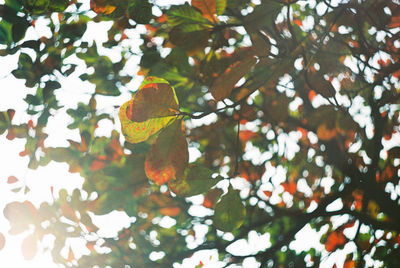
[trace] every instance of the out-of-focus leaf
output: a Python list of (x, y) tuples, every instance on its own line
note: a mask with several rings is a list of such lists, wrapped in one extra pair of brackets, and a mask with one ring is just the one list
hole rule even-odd
[(213, 219), (215, 227), (222, 231), (226, 232), (230, 232), (240, 227), (243, 223), (245, 219), (246, 215), (246, 210), (239, 196), (239, 192), (235, 190), (230, 186), (227, 193), (221, 199), (216, 205), (215, 210), (214, 217)]
[(258, 60), (254, 57), (249, 57), (242, 60), (243, 61), (238, 61), (234, 63), (225, 70), (225, 72), (216, 79), (211, 88), (210, 91), (216, 101), (219, 101), (229, 97), (233, 89), (236, 84), (244, 75), (248, 73), (253, 66)]
[(216, 1), (214, 0), (192, 0), (191, 4), (194, 7), (201, 11), (201, 12), (203, 16), (211, 21), (213, 21), (215, 20), (214, 15), (216, 12)]
[(3, 20), (3, 21), (0, 22), (0, 44), (7, 44), (11, 42), (12, 42), (12, 24), (9, 23)]
[(228, 0), (215, 0), (216, 4), (216, 14), (218, 15), (222, 15), (224, 12), (226, 7), (227, 1)]
[(152, 5), (147, 1), (149, 0), (141, 0), (139, 1), (131, 1), (131, 3), (128, 10), (130, 18), (134, 20), (138, 23), (141, 24), (145, 24), (149, 23), (149, 22), (152, 17)]
[(0, 233), (0, 250), (2, 250), (4, 248), (6, 240), (5, 241), (5, 236), (2, 234), (4, 233)]
[(174, 26), (185, 24), (193, 24), (206, 25), (210, 25), (210, 21), (203, 17), (202, 14), (193, 7), (187, 4), (183, 5), (175, 6), (170, 7), (172, 8), (167, 12), (167, 19), (168, 23)]
[(95, 12), (99, 14), (103, 14), (107, 15), (112, 13), (116, 8), (116, 6), (109, 3), (111, 1), (105, 0), (90, 0), (90, 6)]
[(189, 56), (196, 54), (198, 52), (203, 50), (208, 44), (210, 33), (208, 30), (199, 30), (187, 32), (180, 27), (174, 27), (169, 34), (169, 40), (172, 44), (177, 46), (181, 48), (186, 51)]
[(218, 178), (213, 179), (211, 176), (213, 172), (207, 168), (203, 166), (197, 165), (189, 165), (185, 172), (185, 173), (182, 177), (168, 183), (169, 188), (178, 195), (186, 197), (195, 195), (200, 194), (206, 192), (218, 182)]
[(35, 256), (37, 252), (37, 241), (34, 235), (32, 234), (31, 234), (24, 239), (22, 243), (21, 248), (22, 253), (25, 260), (32, 260)]
[(9, 184), (12, 184), (18, 182), (18, 179), (14, 176), (9, 176), (7, 180), (8, 185)]
[(188, 145), (186, 140), (186, 136), (183, 130), (183, 124), (182, 120), (177, 120), (160, 133), (155, 142), (150, 149), (146, 156), (145, 165), (145, 170), (147, 177), (156, 183), (156, 184), (161, 185), (182, 175), (188, 163)]

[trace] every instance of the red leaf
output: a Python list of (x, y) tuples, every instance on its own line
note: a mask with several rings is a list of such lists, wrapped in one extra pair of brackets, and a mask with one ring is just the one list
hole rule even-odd
[(296, 182), (292, 181), (288, 182), (290, 183), (282, 183), (283, 188), (284, 186), (284, 191), (285, 191), (293, 195), (294, 194), (295, 194), (297, 190), (297, 186)]
[(192, 6), (200, 10), (203, 16), (211, 21), (213, 21), (215, 20), (214, 15), (216, 12), (216, 1), (214, 0), (192, 0)]
[(257, 133), (254, 132), (249, 130), (244, 130), (239, 132), (239, 139), (244, 143), (245, 143), (251, 139), (257, 136)]
[(7, 182), (8, 184), (12, 184), (18, 182), (18, 179), (14, 176), (9, 176)]
[(104, 168), (104, 167), (106, 163), (103, 161), (96, 159), (95, 158), (89, 168), (90, 170), (95, 171), (99, 170), (103, 168)]
[(229, 97), (234, 87), (241, 78), (250, 71), (251, 67), (258, 61), (255, 57), (250, 56), (242, 61), (238, 61), (234, 63), (229, 67), (225, 71), (222, 75), (219, 76), (213, 84), (210, 90), (211, 94), (212, 94), (216, 101), (219, 101)]
[(145, 170), (147, 177), (159, 185), (161, 185), (182, 174), (188, 163), (188, 146), (185, 134), (182, 129), (183, 128), (183, 124), (182, 120), (177, 120), (165, 129), (165, 130), (161, 132), (147, 154), (145, 162)]
[(174, 89), (168, 84), (164, 83), (149, 83), (144, 86), (137, 92), (131, 105), (128, 106), (127, 113), (128, 118), (135, 122), (142, 122), (147, 120), (151, 118), (155, 118), (171, 116), (175, 115), (179, 109), (178, 101), (177, 100)]
[(346, 242), (346, 238), (343, 233), (343, 230), (337, 230), (328, 235), (327, 240), (325, 244), (325, 248), (328, 252), (332, 252), (333, 251), (337, 248), (345, 244)]

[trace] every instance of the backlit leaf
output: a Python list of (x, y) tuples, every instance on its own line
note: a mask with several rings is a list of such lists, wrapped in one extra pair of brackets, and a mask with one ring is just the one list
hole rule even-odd
[(201, 13), (199, 12), (193, 7), (189, 5), (185, 4), (185, 5), (176, 6), (172, 6), (170, 10), (167, 13), (167, 19), (168, 23), (174, 26), (185, 24), (193, 24), (206, 25), (210, 25), (210, 21), (203, 17)]
[(23, 240), (21, 247), (22, 253), (25, 260), (32, 260), (35, 256), (37, 252), (37, 241), (34, 235), (33, 234), (28, 236)]
[(132, 105), (133, 99), (122, 105), (119, 112), (119, 116), (121, 123), (121, 130), (126, 140), (131, 143), (137, 143), (142, 142), (146, 140), (151, 136), (158, 132), (161, 129), (168, 125), (169, 122), (175, 120), (175, 117), (168, 117), (154, 118), (147, 120), (143, 122), (134, 122), (129, 119), (127, 115), (127, 108), (131, 103)]
[(238, 61), (229, 66), (222, 75), (219, 76), (213, 84), (210, 90), (212, 94), (216, 101), (219, 101), (229, 97), (234, 87), (241, 78), (250, 71), (251, 68), (257, 61), (255, 57), (249, 57), (241, 61)]
[(169, 84), (163, 83), (150, 83), (140, 88), (140, 90), (136, 94), (133, 100), (132, 105), (128, 106), (128, 118), (135, 122), (142, 122), (154, 118), (173, 116), (178, 112), (179, 106), (177, 98), (174, 90)]
[(203, 193), (207, 191), (212, 187), (219, 181), (218, 178), (213, 179), (211, 176), (213, 172), (207, 168), (203, 166), (197, 165), (189, 165), (189, 167), (185, 170), (185, 174), (180, 178), (174, 181), (170, 181), (168, 185), (171, 190), (178, 195), (186, 197), (187, 196), (191, 196)]
[(99, 14), (103, 14), (107, 15), (112, 13), (116, 8), (116, 6), (109, 4), (107, 0), (91, 0), (90, 2), (90, 6), (95, 12)]
[(225, 10), (227, 2), (227, 0), (215, 0), (216, 4), (216, 14), (219, 15), (223, 14)]
[(230, 232), (240, 227), (243, 223), (245, 219), (246, 215), (246, 210), (239, 196), (239, 192), (235, 190), (230, 186), (227, 195), (226, 193), (216, 205), (214, 217), (213, 219), (215, 227), (225, 232)]
[(192, 0), (191, 5), (192, 3), (192, 6), (200, 10), (203, 16), (211, 21), (213, 21), (215, 20), (214, 15), (216, 12), (216, 1), (214, 0)]
[(0, 250), (2, 250), (4, 248), (5, 244), (5, 237), (1, 232), (0, 235)]
[(156, 183), (156, 184), (161, 185), (183, 174), (188, 162), (188, 146), (183, 128), (183, 123), (181, 120), (177, 120), (160, 133), (155, 142), (150, 149), (146, 156), (145, 165), (145, 171), (148, 178)]

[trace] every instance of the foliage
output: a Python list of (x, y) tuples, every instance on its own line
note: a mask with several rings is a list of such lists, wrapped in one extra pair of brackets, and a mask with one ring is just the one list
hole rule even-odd
[[(90, 267), (94, 266), (169, 267), (202, 250), (216, 250), (223, 265), (240, 264), (252, 257), (264, 267), (318, 266), (325, 257), (351, 244), (355, 249), (345, 259), (347, 267), (363, 267), (373, 260), (386, 267), (398, 267), (400, 258), (399, 169), (399, 78), (400, 74), (399, 1), (364, 1), (213, 0), (194, 0), (189, 4), (161, 6), (153, 1), (90, 0), (90, 11), (79, 1), (59, 0), (55, 1), (7, 0), (0, 7), (0, 55), (18, 55), (18, 66), (11, 73), (36, 92), (25, 97), (31, 121), (15, 125), (13, 108), (0, 112), (0, 133), (11, 139), (26, 139), (26, 146), (20, 156), (29, 157), (29, 168), (34, 169), (52, 161), (68, 163), (71, 172), (77, 172), (86, 179), (82, 190), (76, 189), (71, 195), (62, 190), (52, 204), (44, 203), (37, 207), (28, 201), (8, 203), (3, 213), (11, 225), (10, 234), (20, 234), (29, 228), (33, 231), (22, 243), (24, 258), (32, 259), (44, 237), (52, 233), (56, 239), (51, 251), (54, 261), (69, 266)], [(71, 78), (79, 65), (70, 60), (75, 57), (88, 69), (79, 78), (96, 86), (87, 101), (67, 110), (72, 122), (68, 127), (79, 132), (81, 140), (69, 140), (70, 147), (46, 147), (46, 124), (62, 108), (57, 92), (64, 91), (60, 78)], [(118, 96), (130, 85), (132, 77), (125, 72), (128, 62), (138, 56), (128, 41), (141, 42), (139, 75), (147, 77), (131, 99), (120, 107), (119, 118), (96, 107), (101, 100)], [(104, 215), (114, 210), (124, 211), (135, 220), (114, 238), (100, 238), (90, 215)], [(297, 233), (307, 225), (320, 233), (325, 250), (313, 249), (301, 252), (290, 246)], [(236, 255), (229, 248), (238, 241), (250, 241), (253, 232), (259, 235), (269, 234), (264, 248), (252, 253)], [(82, 41), (90, 23), (111, 22), (107, 42), (101, 43)], [(91, 254), (76, 258), (66, 240), (74, 237), (83, 238)], [(26, 33), (40, 20), (45, 20), (51, 37), (34, 38)], [(95, 133), (101, 120), (119, 122), (110, 136), (100, 136)], [(120, 51), (118, 61), (100, 52), (100, 47)], [(188, 147), (199, 152), (199, 157), (189, 163)], [(133, 40), (129, 33), (136, 28), (141, 30), (140, 40)], [(160, 221), (168, 217), (175, 224), (165, 227)], [(198, 225), (206, 229), (205, 235), (195, 232)], [(158, 260), (152, 257), (153, 252), (163, 252)], [(67, 258), (60, 253), (65, 247), (69, 253)], [(0, 233), (0, 249), (4, 244), (4, 236)], [(9, 184), (19, 180), (10, 175)], [(194, 212), (202, 206), (205, 213)]]

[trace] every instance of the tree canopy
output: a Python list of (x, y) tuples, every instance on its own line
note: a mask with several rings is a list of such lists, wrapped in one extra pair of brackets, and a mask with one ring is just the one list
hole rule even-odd
[[(25, 259), (35, 258), (36, 250), (46, 236), (53, 235), (55, 239), (51, 252), (54, 262), (70, 267), (172, 267), (199, 251), (216, 250), (222, 266), (243, 265), (251, 259), (262, 267), (317, 267), (333, 253), (346, 248), (345, 267), (385, 266), (398, 268), (400, 257), (399, 110), (400, 82), (400, 3), (395, 0), (334, 1), (330, 0), (297, 1), (293, 0), (194, 0), (180, 4), (143, 0), (130, 1), (122, 0), (6, 0), (0, 7), (0, 56), (18, 56), (18, 64), (11, 74), (25, 83), (28, 121), (15, 124), (13, 106), (0, 112), (0, 134), (10, 139), (25, 139), (26, 145), (20, 156), (29, 158), (29, 169), (36, 169), (53, 161), (69, 164), (69, 171), (85, 178), (83, 187), (70, 193), (64, 190), (54, 194), (54, 201), (35, 206), (29, 201), (13, 201), (5, 206), (4, 215), (9, 221), (11, 235), (31, 231), (21, 244)], [(104, 215), (114, 210), (123, 211), (133, 219), (130, 226), (121, 230), (116, 237), (101, 237), (91, 215)], [(68, 146), (48, 146), (48, 122), (62, 111), (69, 115), (68, 128), (80, 134), (68, 140)], [(88, 88), (81, 88), (87, 98), (66, 109), (62, 104), (63, 83), (73, 77), (85, 82)], [(307, 226), (318, 232), (324, 248), (299, 251), (292, 244), (296, 235)], [(108, 39), (103, 43), (88, 41), (85, 35), (95, 35), (89, 27), (106, 22)], [(69, 247), (69, 238), (82, 239), (91, 253), (77, 258)], [(231, 250), (244, 242), (250, 243), (255, 236), (262, 236), (262, 245), (251, 253)], [(98, 134), (105, 121), (114, 127), (109, 135)], [(38, 22), (46, 29), (47, 35), (37, 36), (28, 33), (39, 29)], [(108, 100), (119, 101), (110, 111), (101, 104)], [(19, 180), (11, 174), (8, 181), (11, 185)], [(140, 86), (133, 88), (133, 80), (143, 80)], [(136, 61), (139, 66), (132, 75), (131, 67)], [(124, 94), (132, 95), (130, 100), (118, 98)], [(60, 253), (68, 249), (67, 257)], [(207, 263), (205, 258), (197, 267)], [(166, 218), (171, 224), (162, 224)], [(5, 243), (1, 234), (0, 245)], [(24, 187), (13, 190), (25, 191)]]

